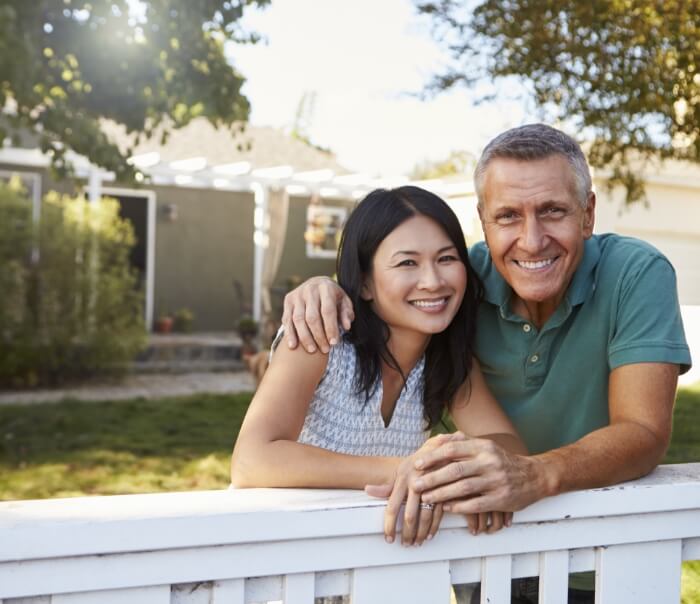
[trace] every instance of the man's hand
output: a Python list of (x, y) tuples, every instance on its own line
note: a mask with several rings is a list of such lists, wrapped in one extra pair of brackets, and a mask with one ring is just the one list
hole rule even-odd
[(285, 295), (282, 322), (288, 346), (293, 349), (299, 343), (310, 353), (315, 352), (317, 347), (324, 353), (328, 353), (330, 346), (338, 342), (340, 337), (338, 325), (339, 319), (345, 331), (350, 329), (354, 314), (351, 301), (339, 285), (327, 277), (313, 277)]
[[(415, 467), (424, 472), (412, 480), (410, 487), (421, 494), (421, 500), (430, 503), (442, 503), (445, 511), (464, 514), (484, 514), (494, 510), (511, 512), (519, 510), (547, 495), (545, 485), (542, 463), (531, 457), (510, 453), (488, 438), (487, 439), (454, 440), (416, 456)], [(483, 515), (478, 526), (483, 524)], [(510, 518), (504, 518), (507, 525)]]

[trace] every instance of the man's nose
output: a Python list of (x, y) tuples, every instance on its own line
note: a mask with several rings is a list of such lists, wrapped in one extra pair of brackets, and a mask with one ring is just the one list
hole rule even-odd
[(545, 229), (537, 217), (527, 217), (524, 221), (519, 240), (520, 249), (529, 253), (535, 253), (540, 251), (546, 246), (547, 240), (547, 234)]

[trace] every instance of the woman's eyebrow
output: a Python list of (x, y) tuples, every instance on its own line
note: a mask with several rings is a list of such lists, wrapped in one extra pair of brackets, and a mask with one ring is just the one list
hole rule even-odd
[[(419, 255), (419, 251), (409, 250), (400, 250), (393, 253), (391, 257), (392, 258), (398, 255), (407, 255), (412, 256)], [(456, 250), (456, 246), (454, 244), (450, 244), (450, 245), (443, 247), (436, 251), (437, 254), (443, 253), (449, 250), (454, 249)]]

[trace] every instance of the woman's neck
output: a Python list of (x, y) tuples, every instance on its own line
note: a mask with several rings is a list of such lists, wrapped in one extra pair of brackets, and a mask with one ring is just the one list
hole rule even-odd
[[(399, 330), (391, 330), (389, 341), (387, 343), (387, 347), (389, 351), (398, 364), (402, 374), (407, 376), (424, 353), (429, 343), (430, 339), (430, 335), (403, 332)], [(384, 370), (389, 367), (383, 367)]]

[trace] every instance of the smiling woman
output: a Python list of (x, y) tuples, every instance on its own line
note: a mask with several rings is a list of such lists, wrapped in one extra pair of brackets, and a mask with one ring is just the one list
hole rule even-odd
[[(428, 432), (448, 409), (458, 429), (473, 436), (488, 435), (509, 443), (514, 450), (525, 451), (508, 420), (487, 390), (471, 352), (477, 306), (482, 285), (470, 267), (459, 220), (441, 198), (414, 186), (391, 190), (377, 190), (369, 194), (350, 215), (341, 239), (337, 269), (339, 282), (351, 299), (357, 312), (352, 326), (327, 354), (278, 346), (247, 414), (234, 450), (231, 477), (235, 487), (303, 487), (362, 488), (368, 485), (392, 485), (385, 531), (388, 541), (393, 541), (398, 510), (406, 499), (401, 542), (408, 544), (421, 543), (437, 531), (442, 515), (441, 507), (424, 504), (408, 484), (417, 473), (414, 456), (458, 436), (439, 436), (428, 440)], [(472, 530), (499, 530), (508, 519), (495, 511), (489, 521), (472, 518)]]

